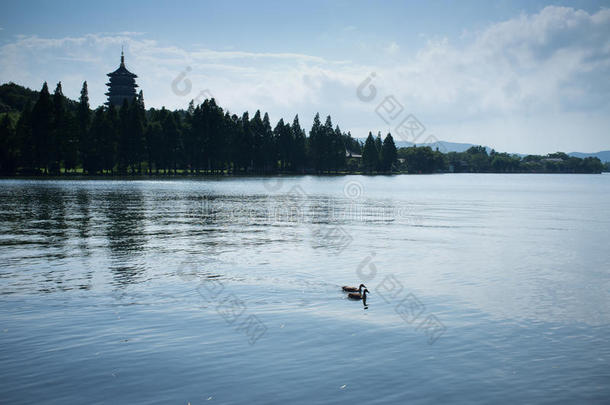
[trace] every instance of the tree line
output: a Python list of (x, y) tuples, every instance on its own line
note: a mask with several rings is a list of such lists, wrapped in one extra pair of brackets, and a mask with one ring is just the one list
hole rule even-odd
[(463, 152), (442, 153), (427, 146), (419, 147), (397, 148), (391, 134), (374, 136), (370, 132), (363, 143), (333, 124), (330, 115), (323, 121), (317, 113), (308, 134), (300, 124), (298, 114), (290, 123), (281, 119), (273, 127), (267, 114), (256, 111), (252, 117), (247, 111), (239, 116), (221, 108), (212, 98), (196, 106), (192, 100), (187, 110), (146, 109), (142, 92), (131, 102), (124, 101), (122, 107), (100, 106), (94, 110), (90, 109), (87, 85), (84, 81), (78, 102), (65, 98), (60, 82), (51, 95), (45, 81), (40, 92), (34, 92), (12, 83), (0, 86), (3, 95), (0, 107), (0, 173), (4, 175), (77, 174), (103, 175), (231, 174), (249, 173), (258, 174), (287, 173), (363, 173), (520, 172), (596, 173), (605, 169), (598, 158), (575, 158), (560, 152), (544, 156), (532, 155), (523, 157), (490, 151), (480, 145)]
[(17, 118), (5, 113), (0, 123), (0, 171), (4, 174), (47, 174), (74, 173), (101, 174), (176, 174), (181, 173), (204, 174), (237, 173), (329, 173), (347, 170), (346, 150), (359, 155), (362, 145), (348, 133), (333, 125), (330, 115), (322, 122), (318, 113), (308, 134), (300, 124), (298, 115), (289, 123), (281, 119), (273, 127), (267, 114), (256, 111), (252, 118), (247, 111), (239, 116), (224, 110), (211, 98), (198, 105), (191, 101), (187, 110), (170, 111), (164, 108), (146, 110), (142, 92), (131, 102), (125, 101), (121, 107), (101, 106), (94, 110), (90, 109), (87, 85), (85, 81), (78, 102), (73, 102), (65, 97), (59, 82), (51, 95), (45, 81), (35, 103), (26, 102)]
[(600, 173), (609, 169), (608, 163), (604, 164), (596, 157), (587, 157), (583, 159), (570, 156), (562, 152), (551, 153), (544, 156), (538, 155), (528, 155), (523, 157), (516, 154), (499, 153), (492, 149), (488, 152), (487, 148), (480, 146), (474, 146), (463, 152), (449, 152), (444, 154), (429, 147), (420, 147), (402, 148), (398, 149), (399, 164), (398, 169), (413, 173), (453, 172), (458, 173)]

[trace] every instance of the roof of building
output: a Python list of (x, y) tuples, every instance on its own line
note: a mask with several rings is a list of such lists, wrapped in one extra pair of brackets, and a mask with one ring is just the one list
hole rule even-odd
[(124, 63), (124, 55), (122, 50), (121, 55), (121, 62), (119, 68), (117, 69), (113, 72), (106, 74), (110, 77), (115, 76), (126, 76), (128, 77), (137, 78), (137, 75), (134, 74), (127, 70)]

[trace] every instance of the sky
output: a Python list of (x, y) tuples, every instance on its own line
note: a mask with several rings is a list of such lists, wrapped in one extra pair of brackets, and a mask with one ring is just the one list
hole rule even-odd
[(273, 124), (281, 118), (291, 122), (296, 113), (308, 129), (317, 111), (324, 118), (330, 114), (334, 124), (360, 138), (371, 132), (393, 133), (395, 139), (420, 143), (439, 140), (480, 144), (513, 153), (592, 152), (610, 149), (610, 1), (413, 1), (228, 1), (120, 1), (88, 2), (3, 0), (0, 6), (0, 83), (11, 81), (38, 90), (46, 80), (52, 90), (60, 80), (66, 96), (77, 100), (83, 81), (87, 80), (92, 107), (105, 103), (106, 75), (118, 67), (123, 46), (127, 68), (135, 73), (147, 107), (187, 108), (189, 101), (213, 97), (230, 113), (268, 112)]

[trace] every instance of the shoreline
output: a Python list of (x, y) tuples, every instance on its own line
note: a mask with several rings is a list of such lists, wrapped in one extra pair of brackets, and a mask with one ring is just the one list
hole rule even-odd
[(373, 173), (353, 172), (351, 173), (293, 173), (271, 174), (181, 174), (155, 175), (37, 175), (39, 176), (28, 175), (0, 176), (0, 180), (65, 180), (69, 181), (78, 180), (118, 180), (122, 181), (129, 180), (139, 181), (146, 180), (171, 180), (202, 179), (241, 178), (272, 178), (295, 177), (329, 177), (352, 176), (362, 176), (373, 177), (380, 176), (384, 177), (397, 176), (422, 176), (445, 175), (482, 175), (495, 174), (518, 175), (597, 175), (610, 174), (610, 172), (588, 173), (535, 172), (450, 172), (428, 173)]

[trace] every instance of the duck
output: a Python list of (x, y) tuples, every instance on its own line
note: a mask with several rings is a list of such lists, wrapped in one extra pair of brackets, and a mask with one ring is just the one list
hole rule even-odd
[(369, 290), (365, 288), (363, 292), (362, 293), (356, 292), (350, 293), (348, 294), (348, 298), (356, 300), (362, 300), (366, 301), (366, 294), (369, 293)]
[(343, 286), (342, 289), (343, 291), (348, 292), (355, 292), (362, 293), (362, 288), (366, 288), (367, 287), (363, 284), (359, 284), (361, 285), (359, 287), (347, 286)]

